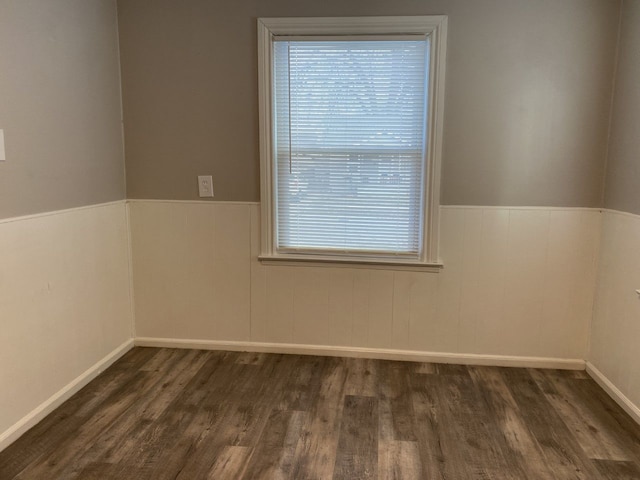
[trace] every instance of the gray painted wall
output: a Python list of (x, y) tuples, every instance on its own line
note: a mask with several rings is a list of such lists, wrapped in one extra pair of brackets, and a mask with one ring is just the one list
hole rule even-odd
[(5, 130), (7, 162), (0, 162), (0, 218), (43, 212), (121, 199), (125, 196), (121, 119), (120, 85), (115, 0), (0, 0), (0, 120), (0, 128)]
[(623, 6), (618, 65), (617, 69), (611, 128), (607, 174), (605, 204), (607, 208), (640, 214), (640, 0), (625, 0)]
[(134, 198), (197, 199), (196, 175), (213, 174), (216, 200), (259, 200), (256, 17), (449, 14), (449, 46), (442, 195), (442, 204), (583, 206), (592, 207), (602, 205), (604, 169), (620, 2), (607, 0), (213, 0), (118, 0), (122, 59), (128, 196)]

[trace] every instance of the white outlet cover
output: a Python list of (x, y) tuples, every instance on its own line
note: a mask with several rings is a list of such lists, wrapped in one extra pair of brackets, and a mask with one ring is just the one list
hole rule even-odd
[(0, 161), (6, 161), (5, 145), (4, 136), (4, 130), (0, 128)]
[(212, 180), (212, 176), (198, 176), (198, 181), (199, 197), (214, 197), (213, 184)]

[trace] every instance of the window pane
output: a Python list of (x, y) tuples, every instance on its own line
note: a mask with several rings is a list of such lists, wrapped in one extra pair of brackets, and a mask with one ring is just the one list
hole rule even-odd
[(278, 244), (279, 249), (315, 249), (335, 251), (381, 252), (418, 255), (421, 243), (424, 146), (428, 41), (301, 41), (275, 43), (275, 140), (277, 192)]

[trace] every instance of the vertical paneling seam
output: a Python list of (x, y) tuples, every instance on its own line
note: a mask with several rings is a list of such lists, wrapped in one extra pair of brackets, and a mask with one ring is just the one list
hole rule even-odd
[(248, 250), (249, 270), (249, 340), (253, 342), (253, 273), (253, 268), (252, 249), (253, 239), (252, 216), (253, 214), (251, 206), (247, 206), (249, 214), (248, 216), (249, 226), (249, 246)]

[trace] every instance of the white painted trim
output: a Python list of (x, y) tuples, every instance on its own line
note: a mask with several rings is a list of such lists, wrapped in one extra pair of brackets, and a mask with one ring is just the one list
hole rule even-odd
[(441, 26), (443, 21), (446, 22), (447, 17), (442, 15), (432, 15), (428, 16), (375, 16), (353, 17), (295, 17), (273, 18), (261, 18), (257, 20), (272, 34), (280, 36), (285, 35), (329, 35), (396, 34), (427, 34)]
[(446, 72), (447, 38), (448, 19), (445, 15), (431, 19), (424, 17), (425, 24), (434, 22), (435, 26), (431, 27), (431, 41), (429, 91), (427, 92), (430, 96), (428, 103), (427, 122), (427, 143), (425, 181), (424, 194), (426, 198), (423, 204), (425, 220), (423, 228), (424, 247), (421, 260), (425, 263), (437, 263), (441, 260), (439, 255), (440, 223), (440, 207), (441, 171), (444, 129), (445, 76)]
[[(478, 209), (493, 210), (529, 210), (552, 211), (588, 211), (596, 213), (607, 212), (640, 217), (639, 215), (614, 210), (610, 210), (597, 207), (576, 207), (542, 206), (510, 206), (488, 205), (444, 205), (440, 204), (440, 209)], [(219, 204), (226, 205), (243, 205), (260, 206), (262, 202), (248, 201), (214, 201), (165, 199), (126, 199), (127, 204), (140, 203), (167, 203), (190, 204), (204, 204), (215, 205)]]
[(68, 384), (61, 389), (29, 413), (0, 435), (0, 451), (3, 450), (25, 433), (85, 386), (134, 347), (134, 339), (129, 339)]
[(566, 207), (544, 206), (493, 206), (471, 205), (441, 205), (440, 209), (471, 209), (494, 210), (515, 210), (538, 211), (584, 211), (598, 213), (602, 213), (604, 209), (596, 207)]
[(595, 273), (590, 294), (590, 305), (589, 316), (587, 320), (587, 327), (585, 359), (589, 358), (591, 352), (593, 325), (596, 314), (596, 298), (602, 279), (601, 270), (603, 237), (604, 233), (604, 210), (600, 210), (600, 214), (598, 217), (598, 221), (596, 246), (593, 258), (592, 259), (592, 266)]
[(383, 349), (337, 346), (251, 342), (239, 341), (222, 341), (187, 339), (137, 337), (134, 341), (136, 346), (149, 347), (174, 348), (272, 353), (366, 358), (390, 360), (440, 363), (470, 365), (478, 365), (508, 367), (545, 368), (573, 370), (584, 370), (585, 366), (584, 360), (534, 357), (449, 353)]
[(35, 219), (45, 217), (65, 214), (96, 208), (100, 208), (123, 204), (127, 201), (123, 199), (114, 201), (97, 204), (87, 205), (65, 209), (38, 213), (15, 217), (11, 217), (0, 219), (0, 224), (17, 222)]
[(207, 200), (189, 200), (167, 199), (127, 199), (126, 202), (130, 204), (139, 203), (166, 203), (189, 204), (199, 204), (216, 205), (220, 204), (225, 205), (260, 205), (260, 202), (244, 201), (229, 201)]
[(324, 256), (319, 255), (315, 256), (310, 256), (279, 255), (271, 257), (264, 257), (259, 254), (258, 258), (263, 265), (276, 265), (280, 266), (309, 267), (363, 268), (371, 270), (387, 270), (429, 272), (436, 273), (440, 271), (445, 267), (442, 263), (423, 263), (414, 261), (388, 260), (382, 258), (368, 257), (359, 258), (355, 256), (347, 258)]
[(135, 296), (134, 279), (133, 250), (131, 220), (131, 205), (127, 202), (125, 206), (125, 210), (127, 234), (127, 258), (128, 264), (129, 298), (130, 316), (131, 326), (130, 333), (132, 338), (135, 338), (136, 334)]
[[(261, 176), (261, 256), (273, 259), (280, 256), (275, 244), (277, 209), (273, 200), (276, 183), (273, 154), (272, 67), (272, 59), (274, 36), (331, 35), (423, 34), (429, 36), (431, 45), (429, 75), (428, 107), (425, 136), (426, 140), (423, 205), (424, 217), (422, 224), (423, 245), (419, 260), (427, 267), (439, 263), (439, 210), (445, 91), (447, 25), (447, 15), (427, 16), (333, 17), (281, 18), (259, 18), (257, 23), (258, 55), (260, 166)], [(354, 259), (345, 254), (347, 260)]]
[(640, 425), (640, 407), (637, 406), (616, 387), (611, 381), (590, 362), (586, 362), (586, 371), (615, 402), (623, 409)]
[(273, 77), (272, 64), (272, 37), (269, 28), (263, 23), (265, 19), (258, 19), (257, 26), (258, 52), (259, 121), (260, 176), (261, 208), (260, 223), (261, 238), (260, 245), (261, 253), (269, 255), (274, 252), (273, 237), (274, 226), (272, 194), (274, 183), (272, 164), (273, 147), (272, 142), (272, 121), (273, 117), (272, 108), (272, 81)]
[(603, 212), (616, 215), (633, 218), (637, 220), (640, 220), (640, 215), (629, 212), (622, 211), (609, 209), (603, 209)]

